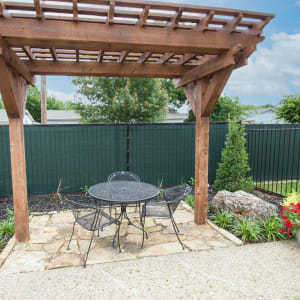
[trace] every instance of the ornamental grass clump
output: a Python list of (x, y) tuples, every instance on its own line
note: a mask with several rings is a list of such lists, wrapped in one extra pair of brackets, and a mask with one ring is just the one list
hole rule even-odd
[(244, 241), (253, 242), (257, 242), (263, 239), (262, 238), (261, 230), (258, 224), (246, 218), (241, 218), (243, 219), (236, 219), (234, 223), (231, 228), (231, 230), (235, 235), (239, 237)]
[(281, 232), (285, 234), (290, 238), (295, 238), (297, 229), (300, 229), (300, 202), (296, 203), (297, 204), (291, 203), (290, 205), (286, 206), (282, 206), (282, 210), (281, 215), (282, 223), (284, 227), (280, 229)]
[(219, 191), (222, 190), (226, 190), (232, 192), (239, 190), (248, 191), (253, 190), (254, 185), (251, 177), (247, 177), (247, 173), (251, 170), (248, 163), (248, 155), (246, 149), (245, 127), (240, 124), (234, 122), (229, 124), (229, 131), (226, 137), (225, 147), (222, 152), (221, 162), (217, 171), (216, 178), (214, 185), (215, 189)]
[(281, 240), (285, 239), (285, 235), (279, 230), (282, 228), (282, 223), (280, 218), (279, 216), (274, 214), (275, 215), (268, 216), (258, 219), (258, 223), (262, 237), (265, 241), (272, 241)]
[(216, 209), (215, 214), (211, 216), (212, 221), (217, 225), (222, 228), (226, 229), (230, 229), (233, 224), (235, 220), (235, 216), (234, 213), (224, 210), (220, 210)]

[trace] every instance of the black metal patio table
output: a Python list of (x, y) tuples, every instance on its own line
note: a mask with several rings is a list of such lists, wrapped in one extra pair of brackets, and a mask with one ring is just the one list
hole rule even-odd
[(120, 240), (119, 233), (120, 229), (123, 219), (128, 219), (128, 225), (132, 225), (143, 232), (143, 240), (145, 234), (148, 239), (148, 235), (144, 228), (144, 224), (140, 215), (140, 221), (141, 227), (133, 223), (128, 216), (127, 211), (127, 205), (140, 205), (156, 198), (160, 193), (159, 189), (155, 186), (147, 183), (142, 182), (124, 181), (115, 181), (111, 182), (105, 182), (94, 185), (90, 187), (88, 191), (90, 196), (100, 201), (107, 203), (111, 207), (121, 207), (121, 211), (119, 216), (117, 217), (118, 225), (113, 240), (113, 247), (117, 235), (118, 239), (119, 252), (120, 250)]

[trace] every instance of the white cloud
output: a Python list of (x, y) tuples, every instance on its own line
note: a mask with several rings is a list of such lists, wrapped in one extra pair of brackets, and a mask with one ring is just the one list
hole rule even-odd
[(300, 48), (300, 34), (296, 34), (278, 33), (271, 36), (272, 45), (271, 48), (259, 47), (254, 57), (249, 59), (249, 63), (248, 65), (233, 72), (226, 88), (226, 92), (232, 95), (247, 95), (262, 94), (270, 96), (275, 96), (279, 98), (287, 94), (300, 92), (300, 62), (299, 58)]
[(68, 94), (64, 92), (60, 91), (52, 90), (47, 90), (47, 94), (48, 96), (52, 96), (61, 101), (64, 102), (70, 101), (74, 101), (77, 97), (75, 93), (76, 92)]
[(296, 2), (299, 6), (300, 4), (300, 0), (299, 0)]

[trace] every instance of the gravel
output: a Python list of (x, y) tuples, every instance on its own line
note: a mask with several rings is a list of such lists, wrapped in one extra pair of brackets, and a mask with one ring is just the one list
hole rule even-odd
[(88, 266), (86, 269), (80, 267), (38, 272), (11, 274), (0, 273), (0, 299), (7, 299), (143, 299), (262, 299), (298, 299), (300, 295), (300, 249), (295, 241), (282, 241), (280, 242), (248, 245), (240, 247), (220, 248), (208, 251), (195, 252), (118, 262)]

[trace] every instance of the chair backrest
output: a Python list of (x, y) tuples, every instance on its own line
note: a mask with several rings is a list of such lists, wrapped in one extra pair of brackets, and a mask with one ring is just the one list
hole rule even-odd
[(165, 190), (164, 194), (164, 198), (167, 202), (171, 202), (170, 205), (172, 212), (174, 212), (178, 206), (180, 202), (181, 201), (185, 199), (187, 195), (191, 194), (192, 190), (192, 188), (190, 185), (184, 184), (185, 185), (180, 185), (169, 188)]
[(109, 175), (107, 179), (108, 182), (115, 181), (133, 181), (140, 182), (140, 180), (139, 176), (131, 172), (125, 171), (117, 171), (119, 172), (115, 172)]
[(87, 195), (81, 194), (77, 194), (79, 195), (66, 195), (60, 196), (61, 200), (62, 201), (66, 204), (67, 208), (71, 210), (76, 220), (80, 217), (88, 212), (92, 212), (97, 210), (99, 207), (98, 203), (96, 201), (93, 197)]

